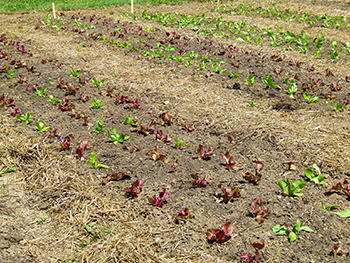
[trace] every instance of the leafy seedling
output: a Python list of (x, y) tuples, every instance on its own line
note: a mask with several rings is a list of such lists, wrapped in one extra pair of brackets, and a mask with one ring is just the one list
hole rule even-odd
[(100, 100), (96, 100), (92, 99), (91, 102), (93, 110), (94, 109), (100, 109), (102, 106), (102, 101)]
[(223, 156), (222, 154), (222, 158), (226, 163), (226, 167), (224, 167), (228, 170), (230, 169), (237, 170), (242, 170), (243, 168), (244, 167), (239, 167), (237, 162), (235, 162), (233, 156), (230, 156), (230, 153), (227, 151)]
[(94, 131), (98, 133), (102, 133), (102, 132), (104, 128), (104, 126), (102, 120), (98, 119), (100, 120), (97, 120), (96, 124), (97, 126), (95, 130)]
[(322, 209), (326, 211), (330, 211), (334, 209), (339, 209), (340, 207), (341, 206), (333, 205), (328, 205), (326, 208), (323, 201), (321, 201)]
[(278, 181), (278, 184), (282, 190), (282, 192), (284, 195), (293, 197), (294, 196), (301, 196), (304, 194), (298, 192), (303, 189), (306, 184), (305, 180), (301, 178), (296, 180), (292, 183), (290, 181), (288, 177), (287, 180), (282, 180)]
[(334, 259), (337, 255), (344, 257), (343, 256), (349, 255), (348, 254), (350, 253), (346, 251), (341, 249), (339, 246), (339, 243), (337, 243), (332, 247), (331, 254), (333, 254)]
[(232, 222), (228, 221), (218, 229), (212, 228), (211, 228), (206, 231), (206, 236), (209, 242), (213, 242), (222, 243), (229, 239), (232, 234), (234, 233), (235, 229), (235, 227)]
[(15, 166), (14, 167), (6, 169), (6, 170), (0, 172), (0, 176), (6, 173), (8, 173), (14, 171), (16, 171), (14, 170), (18, 167)]
[(272, 213), (271, 212), (271, 211), (267, 209), (263, 210), (263, 205), (265, 202), (264, 198), (259, 198), (261, 199), (254, 198), (250, 204), (249, 204), (251, 209), (255, 212), (257, 216), (256, 219), (259, 224), (263, 222), (264, 220), (263, 218)]
[(306, 92), (304, 92), (303, 95), (304, 99), (306, 99), (308, 103), (313, 103), (319, 101), (319, 97), (318, 96), (312, 97)]
[(14, 69), (12, 72), (8, 71), (10, 70), (6, 68), (5, 70), (7, 75), (7, 77), (12, 79), (14, 77), (15, 73)]
[(263, 78), (262, 77), (262, 82), (267, 86), (270, 88), (274, 88), (281, 89), (281, 87), (277, 85), (275, 85), (270, 74), (267, 75), (267, 77)]
[(256, 80), (256, 76), (253, 74), (249, 74), (248, 78), (246, 82), (243, 84), (254, 84), (255, 80)]
[(255, 184), (256, 184), (261, 180), (262, 176), (261, 172), (260, 172), (263, 168), (264, 166), (261, 160), (257, 159), (259, 160), (256, 160), (255, 174), (249, 173), (251, 172), (242, 173), (244, 179)]
[(93, 78), (92, 81), (93, 84), (98, 88), (104, 83), (105, 79), (103, 79), (99, 81), (95, 78)]
[(76, 155), (77, 153), (79, 157), (82, 158), (84, 153), (85, 149), (89, 146), (90, 142), (86, 140), (82, 140), (76, 147)]
[(156, 139), (164, 142), (165, 143), (171, 142), (172, 138), (170, 135), (171, 134), (166, 134), (163, 138), (163, 131), (161, 130), (157, 130), (156, 137)]
[(125, 172), (123, 172), (122, 175), (120, 175), (117, 173), (108, 174), (102, 178), (102, 184), (104, 185), (111, 181), (115, 181), (131, 179), (131, 178), (130, 174), (129, 174)]
[(177, 150), (183, 149), (182, 148), (184, 144), (184, 141), (177, 137), (173, 136), (175, 140), (175, 144), (174, 146), (176, 149)]
[(200, 176), (196, 173), (192, 173), (191, 176), (191, 177), (196, 180), (192, 181), (191, 186), (194, 187), (206, 187), (209, 181), (209, 179), (208, 175), (205, 175), (205, 177), (203, 179), (199, 177)]
[(254, 256), (250, 256), (248, 252), (242, 253), (242, 255), (240, 257), (241, 259), (252, 263), (256, 263), (259, 262), (260, 258), (259, 259), (260, 254), (259, 250), (262, 250), (264, 248), (265, 242), (264, 240), (262, 243), (255, 242), (251, 244), (255, 250), (255, 254)]
[(140, 126), (140, 130), (137, 131), (137, 133), (141, 133), (142, 134), (147, 135), (154, 132), (156, 128), (156, 121), (154, 120), (150, 122), (152, 123), (145, 125), (147, 126), (143, 126), (142, 123), (142, 121), (140, 120), (138, 120), (138, 122)]
[(241, 197), (240, 190), (238, 187), (233, 187), (229, 185), (227, 186), (222, 185), (224, 184), (218, 184), (218, 187), (221, 188), (222, 191), (224, 195), (223, 196), (222, 202), (226, 203), (230, 202), (233, 198), (237, 198)]
[(69, 76), (76, 77), (74, 78), (79, 78), (80, 77), (79, 70), (75, 70), (72, 68), (71, 67)]
[(287, 163), (287, 168), (281, 172), (280, 176), (281, 176), (286, 172), (290, 170), (295, 170), (296, 166), (295, 168), (295, 164), (296, 162), (295, 161), (291, 161)]
[(43, 121), (39, 121), (41, 122), (36, 122), (36, 129), (39, 131), (46, 131), (51, 128), (49, 127), (51, 126), (46, 126), (45, 128), (45, 122)]
[(54, 95), (50, 95), (48, 96), (50, 100), (50, 103), (54, 105), (60, 103), (62, 103), (62, 100), (56, 99), (52, 96)]
[(201, 144), (199, 144), (198, 148), (195, 152), (195, 153), (199, 153), (199, 159), (203, 159), (206, 160), (210, 159), (213, 154), (214, 154), (214, 150), (212, 146), (209, 147), (207, 152), (204, 150), (204, 146)]
[(31, 113), (29, 111), (24, 115), (17, 115), (16, 118), (21, 121), (25, 121), (27, 125), (28, 124), (31, 122), (30, 117), (31, 117)]
[(291, 99), (295, 99), (294, 98), (293, 94), (298, 90), (298, 88), (296, 84), (294, 79), (292, 79), (289, 84), (291, 85), (288, 88), (288, 94), (289, 94)]
[(155, 145), (155, 150), (151, 150), (147, 152), (147, 155), (150, 155), (153, 160), (156, 161), (164, 161), (166, 156), (162, 154), (159, 153), (159, 146), (157, 145)]
[(189, 209), (187, 207), (185, 208), (183, 209), (185, 210), (179, 210), (178, 214), (174, 219), (174, 223), (178, 224), (183, 223), (183, 220), (191, 219), (192, 217), (193, 216), (189, 213)]
[(350, 209), (348, 209), (343, 211), (339, 211), (333, 212), (333, 213), (338, 215), (342, 217), (350, 217)]
[(332, 100), (331, 102), (332, 106), (334, 111), (340, 111), (345, 105), (345, 103), (337, 103), (335, 106), (335, 104)]
[(102, 164), (101, 164), (96, 160), (96, 156), (95, 152), (92, 152), (90, 156), (90, 160), (89, 158), (88, 162), (91, 166), (91, 167), (95, 169), (100, 167), (103, 168), (109, 169), (110, 167), (110, 166)]
[(275, 225), (272, 229), (275, 234), (280, 235), (288, 235), (289, 239), (290, 242), (294, 242), (296, 239), (300, 231), (313, 232), (315, 231), (306, 226), (301, 226), (301, 223), (299, 219), (297, 219), (297, 221), (295, 225), (293, 227), (289, 227), (287, 223), (285, 223), (281, 225)]
[(134, 120), (134, 118), (128, 115), (127, 115), (123, 123), (124, 125), (128, 125), (128, 124), (132, 126), (137, 126), (137, 124), (138, 122)]
[(162, 126), (163, 125), (169, 125), (173, 122), (174, 118), (174, 117), (170, 115), (166, 112), (163, 112), (163, 113), (158, 116), (163, 120)]
[(164, 189), (159, 193), (159, 197), (158, 197), (155, 195), (151, 196), (153, 197), (148, 197), (148, 201), (154, 206), (156, 206), (161, 207), (166, 201), (169, 197), (169, 193), (167, 193), (165, 187), (161, 188)]
[(37, 93), (37, 95), (33, 95), (33, 97), (38, 96), (42, 98), (46, 98), (45, 93), (48, 88), (49, 87), (45, 87), (45, 89), (40, 89), (42, 88), (36, 89)]
[(231, 71), (230, 73), (230, 78), (231, 78), (235, 79), (239, 77), (241, 75), (237, 72), (236, 74), (233, 74)]
[(111, 134), (110, 130), (107, 130), (107, 132), (109, 136), (112, 140), (114, 143), (115, 144), (119, 143), (117, 142), (123, 143), (124, 141), (129, 139), (130, 137), (131, 136), (126, 136), (124, 133), (120, 134), (118, 134), (118, 132), (116, 128), (113, 129), (113, 134)]
[(127, 193), (130, 197), (134, 197), (138, 196), (138, 195), (142, 190), (143, 185), (144, 187), (144, 181), (140, 180), (142, 179), (138, 179), (132, 183), (132, 185), (127, 188)]
[(66, 137), (60, 137), (59, 140), (60, 143), (59, 148), (60, 152), (62, 150), (68, 149), (71, 145), (71, 142), (74, 137), (72, 134), (70, 134)]
[(316, 170), (317, 174), (318, 175), (314, 174), (313, 170), (310, 168), (306, 168), (305, 171), (304, 175), (312, 182), (316, 184), (320, 184), (321, 183), (325, 185), (325, 186), (329, 186), (328, 185), (324, 180), (324, 177), (320, 170), (320, 168), (314, 163), (312, 167)]
[(334, 190), (338, 191), (342, 191), (350, 197), (350, 182), (345, 178), (342, 184), (341, 182), (340, 182), (330, 188), (328, 191)]

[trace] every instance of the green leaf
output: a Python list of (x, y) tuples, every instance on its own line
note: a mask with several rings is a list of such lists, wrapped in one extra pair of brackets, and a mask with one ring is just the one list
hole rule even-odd
[(289, 241), (292, 242), (294, 242), (296, 240), (297, 236), (297, 234), (292, 231), (293, 232), (289, 232), (288, 237), (289, 237)]
[(111, 228), (107, 230), (107, 234), (110, 234), (113, 230), (113, 229), (117, 227), (115, 225), (111, 227)]
[(299, 219), (297, 219), (297, 221), (293, 228), (293, 232), (296, 234), (299, 234), (300, 228), (301, 223)]
[(332, 209), (336, 209), (340, 208), (340, 206), (334, 205), (328, 205), (326, 208), (323, 201), (321, 201), (322, 207), (325, 211), (331, 211)]
[[(280, 180), (279, 182), (278, 180), (278, 185), (279, 185), (283, 193), (283, 194), (288, 195), (289, 191), (289, 187), (288, 182), (284, 180)], [(289, 180), (288, 178), (287, 180)]]
[(288, 235), (288, 231), (287, 230), (288, 228), (284, 225), (282, 225), (282, 226), (278, 224), (278, 225), (273, 226), (273, 228), (272, 229), (275, 234), (280, 235)]
[(342, 217), (350, 217), (350, 209), (347, 209), (347, 210), (335, 212), (332, 212)]
[(14, 169), (18, 168), (15, 166), (14, 167), (7, 169), (1, 172), (0, 171), (0, 176), (6, 173), (11, 172), (16, 170)]
[(304, 179), (300, 178), (301, 179), (298, 179), (293, 182), (291, 187), (291, 191), (292, 195), (302, 196), (301, 195), (303, 194), (296, 194), (296, 192), (298, 192), (305, 187), (306, 183)]
[(302, 226), (301, 228), (300, 226), (300, 231), (304, 231), (309, 232), (311, 233), (315, 231), (315, 230), (312, 229), (307, 226)]
[(312, 178), (313, 180), (314, 174), (311, 168), (306, 168), (305, 171), (304, 175), (309, 179), (311, 180)]

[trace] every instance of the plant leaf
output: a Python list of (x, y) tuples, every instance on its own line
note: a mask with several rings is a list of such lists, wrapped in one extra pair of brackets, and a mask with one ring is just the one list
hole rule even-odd
[(342, 217), (350, 217), (350, 209), (347, 209), (347, 210), (335, 212), (332, 212)]
[(287, 229), (289, 229), (284, 225), (282, 225), (282, 226), (278, 224), (279, 225), (275, 225), (272, 229), (275, 234), (280, 235), (288, 235)]
[(312, 229), (307, 226), (302, 226), (301, 228), (300, 226), (300, 231), (312, 232), (316, 231)]
[(299, 234), (300, 228), (301, 223), (299, 219), (297, 219), (297, 221), (293, 228), (293, 232), (296, 234)]
[(297, 234), (292, 231), (292, 233), (291, 231), (288, 235), (289, 239), (290, 242), (294, 242), (296, 240), (297, 236)]

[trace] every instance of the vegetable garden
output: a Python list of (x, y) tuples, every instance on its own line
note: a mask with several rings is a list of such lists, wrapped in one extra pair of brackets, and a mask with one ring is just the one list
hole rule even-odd
[(48, 12), (0, 13), (0, 109), (1, 113), (0, 174), (2, 181), (0, 212), (4, 229), (0, 236), (1, 260), (6, 262), (153, 262), (348, 262), (350, 239), (345, 229), (349, 226), (350, 208), (349, 157), (350, 13), (345, 2), (307, 1), (290, 3), (265, 1), (260, 2), (229, 1), (216, 3), (189, 3), (166, 5), (138, 5), (131, 14), (128, 6), (78, 10), (57, 11), (57, 18)]

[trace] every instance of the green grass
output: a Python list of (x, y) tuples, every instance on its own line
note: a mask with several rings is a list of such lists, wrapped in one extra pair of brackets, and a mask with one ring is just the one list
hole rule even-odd
[[(94, 0), (36, 0), (14, 0), (8, 1), (0, 0), (0, 12), (27, 11), (32, 10), (36, 10), (40, 11), (47, 10), (47, 11), (52, 9), (52, 2), (54, 2), (57, 11), (82, 8), (95, 7), (117, 5), (130, 5), (131, 0), (102, 0), (98, 1)], [(134, 0), (134, 4), (142, 4), (149, 3), (153, 4), (172, 3), (179, 3), (191, 0)]]

